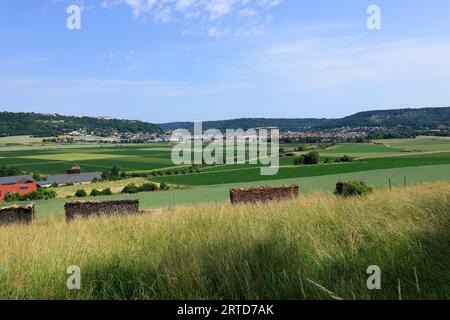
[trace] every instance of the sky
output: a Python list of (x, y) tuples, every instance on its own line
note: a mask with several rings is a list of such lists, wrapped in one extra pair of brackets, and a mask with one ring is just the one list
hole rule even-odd
[[(450, 2), (446, 0), (413, 1), (397, 0), (156, 0), (1, 0), (0, 5), (0, 111), (25, 111), (71, 115), (108, 116), (159, 123), (176, 121), (213, 120), (249, 117), (304, 118), (336, 118), (367, 110), (413, 107), (450, 106)], [(76, 4), (81, 10), (80, 29), (68, 29), (67, 21), (74, 22), (66, 8)], [(367, 11), (372, 4), (380, 9), (380, 29), (368, 29), (367, 22), (373, 13)]]

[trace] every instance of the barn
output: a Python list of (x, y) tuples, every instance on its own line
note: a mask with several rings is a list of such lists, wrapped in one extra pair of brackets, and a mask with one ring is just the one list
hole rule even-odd
[(3, 201), (4, 198), (7, 193), (12, 194), (16, 193), (16, 192), (22, 195), (24, 195), (34, 191), (37, 191), (37, 187), (36, 183), (35, 183), (30, 180), (23, 179), (11, 184), (4, 184), (0, 185), (0, 202), (4, 202)]

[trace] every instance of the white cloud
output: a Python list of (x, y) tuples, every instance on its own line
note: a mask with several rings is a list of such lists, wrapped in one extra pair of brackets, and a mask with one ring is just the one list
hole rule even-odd
[(450, 51), (450, 39), (434, 41), (419, 39), (413, 39), (361, 45), (355, 45), (355, 43), (362, 43), (354, 38), (342, 39), (311, 39), (298, 42), (292, 42), (274, 46), (267, 50), (259, 58), (260, 68), (276, 79), (304, 88), (336, 88), (363, 82), (368, 83), (382, 83), (387, 84), (410, 80), (450, 80)]
[[(219, 25), (222, 29), (245, 28), (254, 29), (255, 25), (259, 25), (258, 29), (263, 31), (265, 24), (270, 23), (271, 19), (266, 19), (273, 16), (269, 12), (273, 7), (280, 4), (282, 0), (103, 0), (102, 8), (112, 8), (121, 5), (126, 5), (131, 8), (134, 17), (139, 18), (145, 15), (151, 16), (156, 22), (168, 23), (175, 20), (180, 21), (197, 21), (197, 29), (204, 30), (200, 32), (197, 30), (190, 32), (184, 31), (184, 34), (196, 34), (203, 33), (211, 36), (211, 29), (219, 30)], [(223, 20), (229, 18), (228, 25), (224, 28), (223, 24)], [(244, 34), (241, 32), (226, 32), (226, 34)], [(255, 34), (250, 31), (245, 34)], [(258, 17), (262, 13), (260, 22)]]

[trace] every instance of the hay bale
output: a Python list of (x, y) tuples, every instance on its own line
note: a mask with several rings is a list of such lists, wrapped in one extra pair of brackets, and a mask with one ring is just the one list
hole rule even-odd
[(121, 215), (139, 214), (139, 200), (116, 200), (114, 201), (77, 201), (66, 203), (64, 207), (66, 217), (66, 221), (69, 222), (77, 217), (86, 218), (96, 216)]
[(230, 198), (232, 204), (249, 203), (263, 202), (274, 201), (278, 201), (297, 198), (299, 194), (299, 185), (280, 185), (278, 186), (261, 186), (246, 188), (234, 188), (230, 189)]
[(0, 209), (0, 225), (23, 224), (30, 224), (34, 221), (35, 217), (35, 208), (34, 203), (26, 206), (15, 205), (6, 207)]

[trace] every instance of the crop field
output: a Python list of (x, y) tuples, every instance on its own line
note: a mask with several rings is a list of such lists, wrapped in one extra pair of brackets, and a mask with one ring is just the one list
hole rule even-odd
[[(310, 177), (263, 181), (255, 181), (247, 183), (236, 183), (201, 186), (194, 186), (184, 189), (159, 192), (140, 193), (132, 195), (123, 195), (103, 196), (92, 198), (84, 198), (87, 200), (138, 199), (142, 209), (172, 208), (182, 206), (187, 206), (198, 205), (204, 203), (224, 203), (229, 202), (229, 189), (232, 187), (243, 187), (253, 185), (274, 185), (288, 183), (300, 184), (300, 192), (304, 194), (319, 191), (332, 192), (337, 181), (342, 180), (364, 180), (370, 185), (380, 189), (388, 189), (389, 178), (394, 189), (404, 189), (404, 177), (407, 176), (407, 185), (420, 184), (425, 181), (429, 182), (450, 181), (450, 165), (438, 165), (436, 166), (425, 166), (356, 172), (334, 175), (316, 176)], [(63, 219), (64, 215), (64, 203), (71, 199), (63, 199), (44, 200), (36, 201), (37, 219), (44, 220), (48, 218)], [(132, 182), (140, 183), (143, 180), (136, 180)], [(76, 188), (71, 187), (73, 192)]]
[(22, 170), (27, 171), (37, 172), (45, 174), (54, 174), (63, 173), (75, 163), (80, 165), (86, 171), (102, 171), (110, 169), (114, 165), (119, 166), (122, 170), (129, 171), (150, 170), (173, 166), (172, 162), (170, 158), (171, 150), (170, 146), (166, 145), (147, 145), (149, 146), (137, 145), (126, 146), (100, 145), (85, 146), (83, 147), (78, 146), (61, 148), (50, 145), (31, 149), (13, 150), (0, 148), (0, 165), (15, 166)]
[[(389, 178), (394, 187), (403, 187), (405, 177), (408, 185), (417, 183), (439, 181), (450, 181), (450, 139), (424, 137), (416, 139), (390, 140), (381, 140), (374, 143), (352, 144), (340, 144), (324, 149), (317, 149), (321, 156), (321, 164), (306, 166), (293, 166), (293, 157), (281, 157), (279, 172), (273, 176), (261, 176), (260, 165), (218, 165), (201, 168), (199, 172), (141, 178), (94, 185), (101, 189), (108, 186), (116, 195), (95, 199), (140, 199), (142, 209), (148, 209), (198, 204), (205, 202), (223, 202), (228, 200), (229, 187), (239, 186), (296, 183), (301, 186), (301, 192), (309, 192), (321, 190), (331, 192), (338, 180), (364, 180), (371, 185), (381, 188), (388, 188)], [(75, 145), (9, 146), (0, 147), (0, 165), (13, 165), (22, 170), (44, 174), (52, 174), (63, 173), (75, 163), (81, 165), (83, 171), (101, 171), (108, 170), (115, 165), (128, 172), (136, 172), (174, 168), (170, 158), (172, 148), (169, 144), (99, 145), (73, 144)], [(38, 210), (37, 219), (49, 217), (63, 217), (63, 207), (67, 197), (72, 197), (79, 186), (56, 188), (58, 199), (36, 202)], [(124, 185), (130, 181), (139, 184), (149, 181), (166, 183), (183, 188), (167, 192), (154, 192), (123, 196), (120, 192)], [(322, 163), (327, 158), (333, 160), (346, 154), (354, 158), (354, 162), (344, 163)], [(284, 145), (281, 147), (293, 150), (296, 145)], [(90, 191), (94, 186), (79, 187)]]

